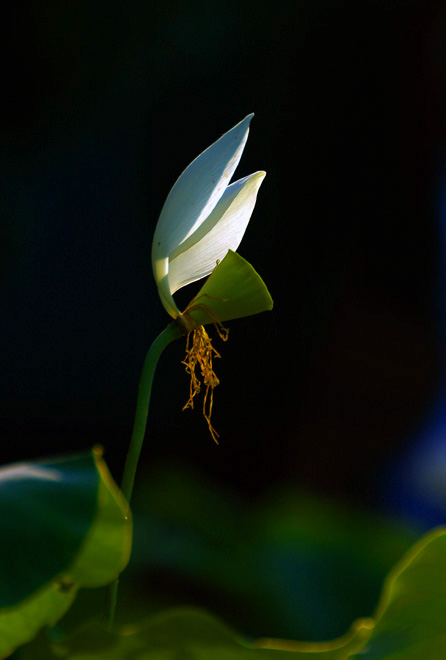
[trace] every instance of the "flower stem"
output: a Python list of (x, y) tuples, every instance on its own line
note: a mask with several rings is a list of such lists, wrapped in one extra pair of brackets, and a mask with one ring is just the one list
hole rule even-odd
[[(158, 361), (163, 351), (169, 343), (182, 336), (182, 331), (172, 322), (155, 340), (147, 353), (144, 363), (139, 386), (133, 431), (125, 464), (121, 486), (121, 490), (129, 505), (133, 489), (137, 466), (145, 434), (152, 386), (153, 378)], [(105, 626), (108, 630), (112, 629), (116, 605), (118, 585), (118, 578), (108, 588), (104, 610)]]
[(146, 427), (153, 379), (155, 370), (160, 356), (169, 343), (181, 337), (182, 333), (173, 322), (155, 339), (146, 356), (140, 381), (132, 436), (126, 461), (121, 486), (121, 490), (129, 505), (131, 499), (137, 466), (144, 438)]

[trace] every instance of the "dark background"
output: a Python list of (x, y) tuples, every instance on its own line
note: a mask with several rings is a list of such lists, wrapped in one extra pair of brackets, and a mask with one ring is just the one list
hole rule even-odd
[[(189, 387), (182, 365), (183, 341), (171, 346), (162, 357), (156, 379), (140, 472), (172, 464), (201, 475), (208, 485), (252, 502), (284, 483), (374, 514), (405, 517), (411, 506), (412, 522), (421, 528), (442, 521), (445, 497), (426, 512), (405, 503), (403, 458), (427, 427), (443, 442), (444, 408), (435, 408), (444, 382), (441, 339), (444, 328), (444, 217), (445, 211), (446, 9), (443, 2), (214, 1), (208, 2), (18, 2), (10, 5), (5, 19), (1, 109), (0, 386), (1, 463), (86, 449), (99, 442), (117, 480), (130, 436), (139, 376), (145, 352), (169, 320), (158, 299), (150, 264), (151, 237), (166, 194), (183, 168), (207, 146), (251, 111), (256, 114), (236, 178), (262, 168), (268, 172), (251, 222), (239, 250), (262, 275), (276, 303), (273, 312), (230, 323), (230, 337), (217, 364), (221, 385), (215, 392), (214, 423), (222, 438), (216, 447), (199, 412), (181, 412)], [(263, 634), (293, 634), (279, 626)], [(260, 635), (253, 616), (250, 631)]]

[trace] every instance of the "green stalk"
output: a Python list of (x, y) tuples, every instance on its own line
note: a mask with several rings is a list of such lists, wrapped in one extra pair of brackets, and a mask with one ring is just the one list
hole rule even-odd
[[(180, 338), (183, 334), (177, 325), (171, 323), (155, 340), (147, 353), (143, 367), (139, 386), (133, 431), (125, 464), (121, 486), (121, 490), (129, 505), (133, 489), (136, 471), (145, 435), (153, 378), (158, 361), (164, 349), (174, 340)], [(105, 626), (108, 630), (112, 629), (116, 605), (118, 585), (119, 580), (117, 578), (108, 588), (104, 611)]]

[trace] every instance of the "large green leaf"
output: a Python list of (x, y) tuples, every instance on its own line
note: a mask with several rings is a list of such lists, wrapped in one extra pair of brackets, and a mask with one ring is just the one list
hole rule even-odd
[(125, 567), (130, 557), (132, 533), (131, 515), (126, 501), (111, 476), (104, 461), (100, 457), (96, 457), (95, 462), (97, 471), (100, 476), (97, 503), (96, 515), (91, 528), (82, 546), (73, 563), (68, 569), (69, 577), (83, 587), (97, 587), (105, 585), (112, 581)]
[(247, 641), (207, 614), (188, 610), (170, 612), (156, 617), (141, 627), (130, 627), (108, 634), (97, 624), (90, 624), (59, 642), (41, 638), (22, 650), (21, 660), (54, 660), (62, 658), (68, 660), (184, 660), (279, 660), (289, 658), (300, 660), (349, 660), (364, 658), (368, 660), (446, 660), (446, 530), (441, 529), (433, 532), (419, 542), (387, 577), (374, 622), (370, 620), (358, 621), (343, 638), (325, 643), (304, 644), (290, 641), (270, 639)]
[(77, 588), (73, 585), (65, 585), (61, 582), (53, 581), (15, 607), (0, 611), (0, 658), (5, 658), (9, 655), (19, 646), (33, 639), (44, 625), (54, 625), (70, 606), (76, 596)]
[(97, 623), (81, 628), (77, 633), (58, 643), (41, 638), (21, 651), (20, 660), (183, 660), (257, 660), (319, 660), (344, 660), (349, 652), (359, 648), (365, 631), (368, 635), (367, 625), (360, 623), (354, 627), (350, 633), (340, 640), (325, 644), (301, 644), (281, 641), (282, 649), (265, 648), (271, 643), (267, 640), (251, 643), (235, 633), (215, 618), (203, 612), (191, 610), (177, 610), (156, 616), (145, 625), (124, 628), (114, 633), (107, 633)]
[(0, 470), (0, 499), (2, 542), (0, 549), (0, 592), (2, 596), (0, 612), (0, 658), (5, 657), (18, 646), (32, 639), (43, 625), (54, 624), (72, 603), (78, 588), (104, 585), (113, 580), (125, 566), (129, 558), (131, 539), (131, 524), (126, 503), (111, 478), (101, 457), (95, 453), (57, 461), (29, 463), (9, 466)]
[(0, 525), (1, 533), (0, 556), (0, 608), (9, 607), (20, 601), (63, 571), (74, 559), (95, 518), (100, 477), (92, 453), (69, 459), (15, 464), (0, 469)]
[(376, 624), (365, 650), (355, 657), (367, 660), (446, 660), (446, 529), (438, 529), (429, 534), (413, 547), (387, 578), (376, 614)]
[(237, 253), (229, 250), (226, 256), (216, 267), (196, 296), (187, 311), (188, 314), (197, 325), (211, 323), (218, 321), (222, 322), (256, 314), (273, 308), (273, 302), (266, 286), (261, 278), (251, 265)]

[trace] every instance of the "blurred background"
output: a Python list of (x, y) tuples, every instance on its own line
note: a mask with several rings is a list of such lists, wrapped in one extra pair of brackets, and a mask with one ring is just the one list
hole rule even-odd
[(262, 168), (268, 172), (240, 252), (261, 273), (276, 303), (273, 312), (230, 323), (229, 342), (216, 346), (223, 356), (216, 365), (221, 384), (215, 393), (213, 422), (222, 439), (216, 447), (198, 410), (181, 412), (189, 391), (183, 365), (184, 341), (170, 346), (159, 363), (135, 496), (135, 543), (132, 561), (122, 580), (120, 620), (182, 604), (205, 607), (248, 635), (322, 639), (342, 634), (355, 617), (372, 615), (385, 573), (422, 532), (446, 520), (445, 240), (446, 236), (446, 8), (444, 2), (307, 0), (261, 1), (47, 2), (10, 2), (2, 22), (2, 59), (0, 240), (0, 393), (1, 463), (104, 446), (106, 460), (118, 481), (131, 432), (140, 371), (148, 346), (168, 322), (152, 278), (150, 256), (152, 234), (165, 197), (178, 175), (201, 151), (250, 112), (256, 112), (237, 178)]

